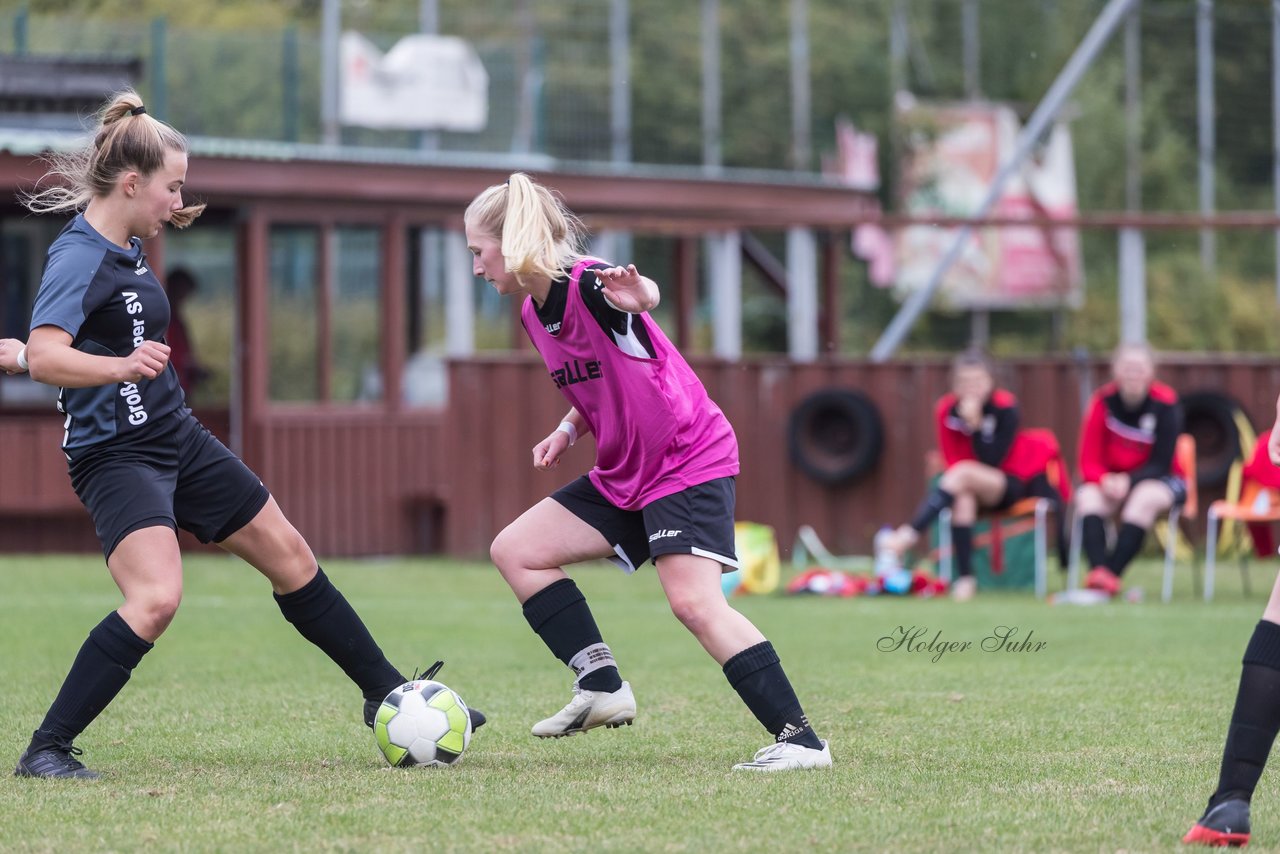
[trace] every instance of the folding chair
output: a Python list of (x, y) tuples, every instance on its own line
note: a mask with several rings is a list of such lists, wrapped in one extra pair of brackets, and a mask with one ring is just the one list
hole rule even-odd
[[(1174, 504), (1169, 510), (1166, 520), (1165, 555), (1162, 589), (1162, 601), (1167, 603), (1171, 600), (1178, 531), (1182, 529), (1190, 542), (1191, 536), (1181, 523), (1186, 520), (1194, 519), (1198, 511), (1198, 493), (1196, 480), (1195, 439), (1189, 434), (1180, 434), (1174, 452), (1186, 479), (1187, 495), (1183, 502)], [(1082, 547), (1082, 529), (1083, 517), (1077, 512), (1073, 512), (1073, 516), (1067, 586), (1071, 591), (1079, 587), (1079, 566)], [(1191, 556), (1194, 586), (1196, 569), (1194, 544), (1191, 550)]]
[(865, 555), (850, 555), (842, 556), (834, 555), (820, 540), (814, 528), (808, 525), (802, 525), (798, 530), (792, 553), (792, 568), (798, 571), (809, 568), (810, 558), (828, 569), (863, 570), (871, 569), (873, 565), (873, 558)]
[(1171, 601), (1174, 569), (1179, 529), (1183, 531), (1190, 546), (1190, 556), (1192, 573), (1193, 589), (1196, 583), (1196, 551), (1189, 524), (1184, 525), (1180, 523), (1193, 521), (1198, 513), (1198, 498), (1195, 438), (1185, 433), (1178, 437), (1175, 454), (1186, 481), (1186, 498), (1181, 504), (1175, 503), (1170, 509), (1166, 525), (1166, 542), (1162, 597), (1164, 603)]
[[(1240, 494), (1237, 501), (1217, 500), (1210, 505), (1207, 512), (1207, 526), (1204, 601), (1211, 601), (1214, 593), (1214, 582), (1218, 544), (1218, 529), (1221, 520), (1231, 520), (1247, 524), (1263, 524), (1280, 521), (1280, 494), (1253, 480), (1245, 480), (1242, 484)], [(1248, 545), (1239, 553), (1239, 564), (1245, 593), (1249, 593), (1248, 566)]]
[[(1048, 515), (1058, 503), (1051, 498), (1038, 496), (1028, 496), (999, 512), (987, 512), (980, 514), (980, 519), (989, 520), (994, 537), (1000, 523), (1030, 516), (1034, 518), (1034, 581), (1036, 598), (1044, 598), (1047, 594), (1047, 563)], [(952, 577), (951, 513), (949, 508), (939, 513), (939, 577), (949, 583)], [(1047, 468), (1046, 474), (1051, 486), (1061, 493), (1069, 494), (1069, 478), (1064, 461), (1059, 451)], [(1042, 434), (1047, 438), (1052, 438), (1055, 448), (1058, 442), (1050, 430), (1039, 428), (1032, 428), (1025, 431), (1030, 434)]]
[[(1055, 502), (1048, 498), (1040, 497), (1029, 497), (1020, 500), (1003, 511), (981, 514), (980, 518), (989, 521), (994, 536), (998, 526), (1005, 522), (1029, 516), (1034, 518), (1034, 538), (1035, 594), (1037, 598), (1044, 598), (1047, 592), (1047, 517)], [(953, 573), (953, 554), (951, 538), (951, 512), (949, 508), (943, 510), (938, 516), (939, 534), (939, 577), (949, 584)]]

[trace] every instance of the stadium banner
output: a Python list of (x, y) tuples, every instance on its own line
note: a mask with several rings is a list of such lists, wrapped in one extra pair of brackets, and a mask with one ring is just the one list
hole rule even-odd
[(471, 44), (458, 37), (418, 34), (402, 38), (384, 55), (378, 47), (358, 32), (343, 32), (340, 43), (341, 78), (339, 104), (339, 119), (342, 124), (381, 129), (420, 130), (441, 130), (471, 132), (483, 130), (487, 123), (488, 91), (489, 80), (487, 71)]
[[(1015, 111), (1007, 105), (985, 102), (929, 103), (900, 98), (895, 111), (896, 132), (901, 143), (899, 164), (899, 210), (912, 217), (965, 217), (974, 215), (1002, 163), (1012, 158), (1020, 125)], [(1083, 302), (1083, 281), (1078, 230), (1030, 225), (978, 229), (946, 276), (938, 293), (938, 305), (959, 309), (1006, 309), (1067, 306), (1078, 308)], [(1058, 122), (1018, 172), (1011, 177), (991, 213), (998, 218), (1074, 218), (1078, 211), (1072, 142), (1068, 126)], [(900, 228), (894, 238), (895, 272), (893, 286), (900, 298), (925, 285), (954, 240), (958, 229), (919, 225)]]

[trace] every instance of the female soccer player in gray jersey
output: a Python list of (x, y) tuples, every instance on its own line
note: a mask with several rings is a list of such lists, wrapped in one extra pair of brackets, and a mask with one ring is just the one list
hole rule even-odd
[(562, 710), (532, 727), (533, 736), (558, 737), (632, 722), (637, 704), (579, 589), (561, 566), (607, 556), (631, 572), (651, 558), (673, 612), (722, 668), (729, 682), (775, 741), (735, 769), (772, 771), (831, 766), (830, 749), (813, 731), (771, 643), (724, 599), (720, 577), (723, 569), (736, 567), (733, 527), (738, 456), (734, 432), (695, 374), (647, 313), (658, 303), (658, 286), (631, 267), (613, 267), (580, 254), (580, 224), (548, 189), (516, 172), (505, 183), (488, 188), (471, 203), (463, 217), (475, 275), (489, 281), (499, 294), (525, 296), (521, 320), (555, 383), (571, 407), (562, 424), (533, 448), (533, 465), (544, 470), (553, 467), (578, 434), (593, 433), (598, 453), (593, 471), (531, 507), (496, 537), (490, 556), (522, 605), (524, 616), (552, 653), (575, 672), (574, 697)]
[(55, 160), (53, 173), (62, 184), (27, 196), (26, 205), (35, 212), (78, 212), (53, 242), (33, 310), (29, 341), (0, 340), (0, 368), (10, 372), (29, 370), (33, 380), (61, 387), (58, 407), (65, 415), (64, 450), (73, 487), (92, 518), (111, 574), (125, 601), (91, 630), (57, 696), (16, 765), (16, 776), (96, 778), (79, 760), (74, 741), (109, 704), (173, 618), (182, 594), (182, 562), (175, 529), (181, 528), (244, 559), (268, 578), (283, 616), (345, 671), (363, 693), (365, 722), (369, 727), (383, 697), (406, 679), (387, 660), (349, 603), (324, 575), (305, 540), (288, 521), (262, 482), (195, 419), (186, 404), (163, 337), (170, 319), (169, 301), (142, 251), (141, 240), (157, 235), (166, 223), (185, 228), (202, 212), (204, 206), (184, 206), (182, 196), (188, 162), (185, 137), (147, 114), (136, 92), (124, 91), (102, 109), (91, 146)]

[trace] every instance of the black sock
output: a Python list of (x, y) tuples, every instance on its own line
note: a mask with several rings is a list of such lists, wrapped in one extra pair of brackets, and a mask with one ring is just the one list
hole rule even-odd
[(1280, 625), (1263, 620), (1258, 623), (1245, 651), (1237, 696), (1225, 744), (1218, 788), (1210, 800), (1209, 807), (1230, 799), (1242, 799), (1249, 801), (1263, 771), (1273, 742), (1280, 727)]
[(317, 566), (316, 576), (300, 589), (286, 594), (273, 594), (282, 613), (301, 635), (326, 653), (360, 689), (365, 699), (382, 699), (392, 690), (407, 680), (386, 658), (351, 605), (329, 580), (323, 570)]
[(51, 746), (68, 746), (110, 703), (128, 681), (132, 671), (153, 645), (137, 636), (117, 612), (113, 611), (92, 629), (79, 651), (58, 694), (33, 738), (29, 750), (33, 752)]
[(972, 576), (973, 530), (972, 526), (958, 526), (952, 525), (952, 537), (953, 559), (957, 577)]
[[(1145, 529), (1129, 523), (1123, 523), (1117, 535), (1116, 544), (1111, 556), (1106, 565), (1115, 575), (1120, 576), (1140, 550), (1146, 535)], [(1176, 530), (1169, 535), (1176, 536)]]
[(723, 665), (725, 676), (752, 713), (778, 741), (787, 741), (820, 750), (822, 745), (808, 721), (771, 643), (767, 640), (741, 651)]
[(1082, 533), (1083, 549), (1091, 567), (1103, 566), (1107, 564), (1107, 542), (1105, 526), (1102, 517), (1097, 515), (1085, 515), (1082, 521)]
[(935, 520), (942, 510), (951, 507), (955, 497), (939, 487), (935, 487), (925, 498), (919, 506), (909, 524), (917, 531), (922, 532)]
[(573, 661), (581, 653), (588, 652), (587, 658), (612, 661), (612, 655), (608, 651), (585, 598), (572, 579), (564, 577), (532, 595), (522, 606), (526, 620), (554, 655), (567, 666), (573, 668), (578, 677), (577, 685), (585, 690), (613, 692), (621, 688), (622, 681), (616, 664), (607, 664), (582, 672), (582, 663)]

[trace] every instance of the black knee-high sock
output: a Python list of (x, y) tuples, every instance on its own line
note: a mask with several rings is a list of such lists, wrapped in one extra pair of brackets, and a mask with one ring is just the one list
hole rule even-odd
[(128, 681), (132, 671), (153, 645), (138, 636), (114, 610), (92, 629), (78, 653), (58, 694), (33, 738), (29, 749), (33, 752), (51, 746), (68, 746), (110, 703)]
[(952, 543), (954, 563), (957, 577), (972, 576), (973, 532), (972, 526), (958, 526), (952, 525)]
[(723, 666), (725, 676), (752, 713), (778, 741), (789, 741), (820, 750), (822, 745), (811, 726), (770, 642), (766, 640), (748, 648), (730, 658)]
[(922, 532), (935, 520), (942, 510), (950, 507), (954, 501), (954, 496), (941, 488), (936, 486), (925, 498), (918, 507), (910, 523), (916, 531)]
[(1140, 550), (1146, 535), (1145, 529), (1129, 523), (1123, 523), (1117, 534), (1116, 544), (1110, 557), (1105, 565), (1118, 576), (1122, 575), (1129, 564)]
[(612, 692), (621, 688), (622, 680), (611, 653), (605, 644), (585, 598), (572, 579), (566, 578), (554, 582), (531, 596), (522, 606), (525, 619), (557, 658), (576, 671), (578, 686), (586, 690)]
[(286, 594), (273, 594), (284, 617), (308, 640), (328, 655), (360, 689), (365, 699), (381, 699), (394, 688), (406, 681), (402, 674), (389, 662), (351, 605), (329, 580), (323, 570), (318, 566), (316, 576), (300, 589)]
[(1263, 771), (1272, 745), (1280, 726), (1280, 625), (1263, 620), (1258, 623), (1245, 651), (1237, 696), (1225, 744), (1218, 788), (1210, 800), (1209, 807), (1230, 799), (1242, 799), (1249, 801)]
[(1095, 515), (1085, 515), (1082, 521), (1082, 545), (1090, 567), (1104, 566), (1107, 564), (1108, 556), (1106, 532), (1104, 522), (1101, 516)]

